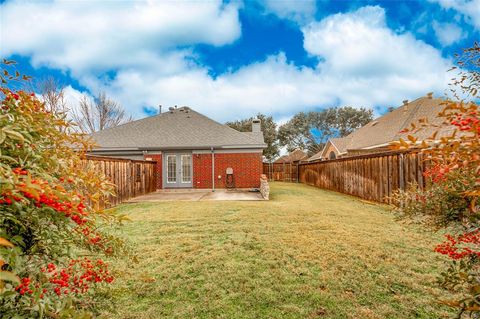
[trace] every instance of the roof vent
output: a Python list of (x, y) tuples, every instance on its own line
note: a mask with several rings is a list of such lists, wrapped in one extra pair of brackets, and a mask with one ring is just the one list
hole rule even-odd
[(407, 105), (409, 101), (408, 100), (404, 100), (403, 103), (403, 105)]
[(175, 108), (173, 107), (169, 107), (170, 114), (171, 112), (172, 114)]
[(158, 109), (158, 114), (161, 114), (162, 112), (162, 105), (159, 105), (158, 107), (159, 111)]
[(433, 92), (429, 92), (428, 94), (427, 92), (427, 97), (428, 99), (432, 99), (433, 97)]
[(373, 121), (371, 124), (371, 126), (374, 126), (378, 124), (378, 121)]

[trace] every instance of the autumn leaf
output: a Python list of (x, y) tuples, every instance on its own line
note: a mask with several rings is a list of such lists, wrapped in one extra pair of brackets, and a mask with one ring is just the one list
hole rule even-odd
[(0, 246), (3, 246), (13, 248), (14, 246), (11, 242), (4, 238), (0, 237)]

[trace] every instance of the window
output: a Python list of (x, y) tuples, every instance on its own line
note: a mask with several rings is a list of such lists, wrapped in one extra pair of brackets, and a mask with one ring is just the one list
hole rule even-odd
[(176, 183), (176, 156), (174, 155), (167, 155), (167, 183)]
[(331, 160), (336, 159), (336, 155), (334, 151), (331, 151), (329, 154), (329, 159)]
[(190, 183), (191, 181), (191, 155), (181, 155), (181, 159), (182, 175), (182, 183)]

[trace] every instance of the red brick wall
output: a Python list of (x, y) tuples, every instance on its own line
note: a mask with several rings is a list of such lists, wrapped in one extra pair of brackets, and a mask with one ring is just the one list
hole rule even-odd
[[(215, 188), (225, 188), (226, 174), (226, 169), (229, 167), (233, 168), (234, 183), (236, 188), (257, 188), (261, 185), (259, 179), (262, 172), (262, 157), (261, 153), (215, 153)], [(212, 188), (212, 154), (193, 154), (193, 188)], [(220, 174), (221, 179), (217, 179)]]
[(144, 157), (145, 159), (149, 158), (157, 162), (156, 169), (156, 177), (157, 189), (161, 189), (163, 188), (162, 183), (163, 179), (162, 178), (162, 154), (145, 154)]
[[(261, 185), (259, 179), (262, 172), (262, 157), (261, 153), (230, 153), (228, 154), (215, 154), (215, 188), (225, 188), (226, 174), (226, 169), (229, 167), (233, 168), (235, 188), (257, 188)], [(192, 154), (193, 170), (193, 188), (212, 188), (212, 157), (209, 152), (208, 154)], [(157, 189), (163, 188), (162, 167), (162, 154), (145, 154), (144, 158), (150, 158), (157, 162), (156, 174), (157, 182)], [(222, 179), (217, 179), (220, 174)]]

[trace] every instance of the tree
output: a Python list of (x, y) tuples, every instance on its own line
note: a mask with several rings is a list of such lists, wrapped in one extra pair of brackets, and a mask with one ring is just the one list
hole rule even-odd
[(307, 113), (301, 112), (296, 114), (286, 123), (280, 126), (278, 132), (278, 137), (280, 145), (286, 147), (288, 152), (292, 152), (296, 149), (309, 150), (310, 155), (314, 153), (318, 146), (312, 133), (311, 120), (310, 116)]
[(346, 136), (373, 120), (373, 111), (362, 107), (358, 109), (348, 106), (335, 109), (337, 114), (336, 119), (336, 129), (340, 137)]
[(279, 128), (279, 138), (281, 146), (286, 146), (289, 152), (297, 148), (306, 149), (312, 155), (321, 150), (327, 141), (333, 137), (343, 137), (348, 135), (357, 129), (365, 125), (373, 119), (373, 112), (363, 107), (358, 109), (349, 106), (338, 108), (329, 108), (318, 112), (300, 113), (296, 114), (292, 119)]
[[(279, 153), (279, 148), (277, 136), (277, 126), (273, 119), (273, 117), (258, 113), (256, 118), (260, 119), (261, 123), (261, 129), (263, 133), (265, 142), (267, 144), (267, 148), (262, 152), (266, 159), (270, 161), (277, 157)], [(231, 122), (227, 122), (226, 125), (237, 130), (241, 132), (252, 132), (252, 122), (254, 117), (250, 118)]]
[(104, 92), (100, 92), (93, 100), (89, 99), (87, 96), (83, 96), (79, 103), (79, 107), (78, 110), (73, 110), (72, 114), (74, 122), (76, 123), (81, 131), (85, 133), (91, 133), (130, 122), (134, 119), (130, 116), (128, 116), (122, 106), (108, 97)]
[(60, 115), (66, 115), (69, 111), (65, 98), (65, 93), (64, 86), (59, 83), (54, 77), (48, 77), (36, 83), (37, 89), (41, 96), (47, 110), (53, 113)]

